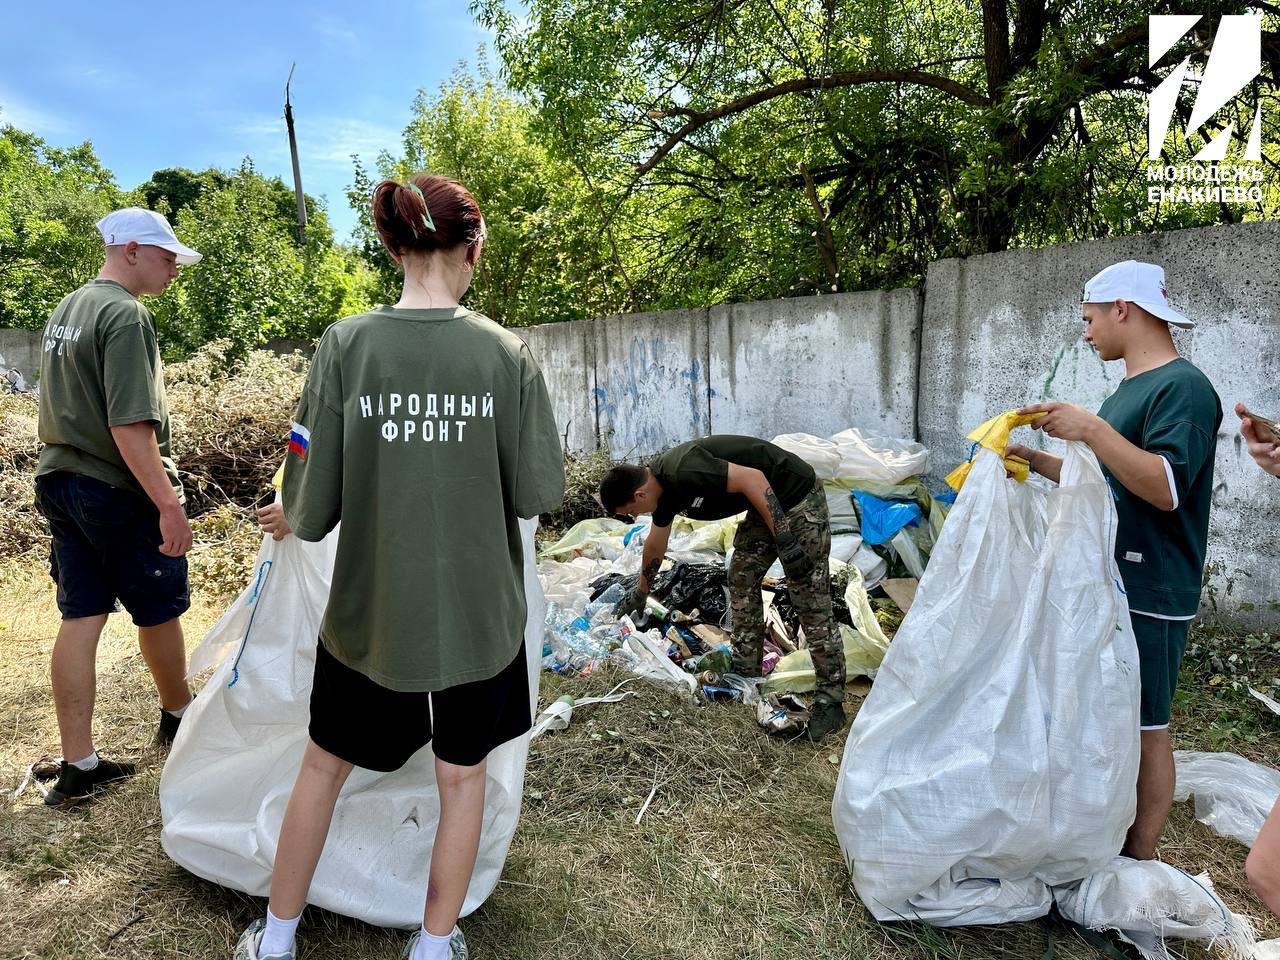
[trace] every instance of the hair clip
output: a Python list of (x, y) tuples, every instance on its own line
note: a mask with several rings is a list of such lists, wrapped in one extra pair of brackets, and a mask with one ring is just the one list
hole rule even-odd
[[(433, 232), (437, 231), (430, 213), (429, 207), (421, 190), (415, 183), (409, 181), (406, 187), (410, 190), (423, 202), (424, 209), (423, 226)], [(417, 236), (416, 229), (413, 234)]]

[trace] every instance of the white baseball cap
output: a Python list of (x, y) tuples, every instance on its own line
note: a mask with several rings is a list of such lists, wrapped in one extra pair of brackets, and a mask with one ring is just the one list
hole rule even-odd
[(1123, 300), (1136, 304), (1155, 317), (1182, 328), (1194, 328), (1196, 323), (1171, 308), (1166, 290), (1164, 269), (1156, 265), (1132, 260), (1110, 265), (1090, 279), (1085, 286), (1082, 303), (1102, 303)]
[(180, 243), (166, 218), (153, 211), (137, 207), (130, 207), (112, 212), (99, 221), (96, 225), (107, 246), (120, 245), (133, 241), (139, 244), (156, 246), (174, 253), (178, 264), (189, 265), (199, 262), (202, 258), (202, 254)]

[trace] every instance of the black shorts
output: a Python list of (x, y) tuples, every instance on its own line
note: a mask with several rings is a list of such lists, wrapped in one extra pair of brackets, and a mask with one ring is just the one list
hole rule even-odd
[(314, 682), (311, 695), (309, 734), (315, 744), (328, 752), (359, 767), (384, 772), (397, 770), (430, 741), (437, 758), (459, 766), (475, 766), (484, 760), (493, 749), (529, 731), (532, 725), (527, 662), (523, 640), (512, 662), (495, 676), (433, 692), (404, 692), (387, 689), (335, 658), (322, 643), (318, 643)]
[(158, 550), (162, 542), (157, 508), (143, 495), (115, 487), (94, 478), (66, 471), (56, 471), (36, 477), (36, 506), (49, 522), (52, 536), (50, 574), (57, 586), (57, 606), (65, 619), (83, 618), (116, 612), (121, 603), (139, 627), (156, 626), (177, 618), (190, 607), (186, 557), (167, 557)]

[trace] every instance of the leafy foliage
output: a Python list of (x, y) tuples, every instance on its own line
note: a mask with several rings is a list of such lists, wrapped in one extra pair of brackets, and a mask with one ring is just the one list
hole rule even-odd
[(61, 298), (96, 274), (102, 260), (102, 241), (93, 224), (121, 203), (123, 196), (110, 173), (102, 167), (88, 142), (68, 149), (53, 148), (40, 138), (9, 125), (0, 125), (0, 327), (41, 328)]
[[(608, 253), (599, 233), (599, 216), (581, 179), (570, 163), (552, 158), (533, 136), (528, 108), (499, 85), (481, 62), (477, 77), (459, 69), (433, 94), (419, 90), (398, 157), (383, 153), (377, 162), (376, 177), (401, 179), (423, 170), (450, 176), (464, 184), (476, 198), (486, 219), (487, 239), (468, 300), (477, 310), (509, 327), (585, 318), (609, 297), (600, 287)], [(400, 272), (382, 246), (373, 227), (369, 202), (375, 182), (373, 173), (358, 163), (349, 199), (359, 216), (357, 236), (361, 251), (378, 272), (380, 299), (394, 303), (400, 292)]]
[[(517, 8), (505, 0), (473, 0), (474, 13), (495, 35), (509, 82), (537, 110), (532, 126), (553, 157), (576, 157), (597, 174), (633, 281), (633, 306), (678, 306), (900, 284), (918, 279), (933, 258), (1237, 219), (1241, 213), (1214, 203), (1153, 207), (1147, 201), (1145, 96), (1161, 78), (1146, 62), (1147, 14), (1169, 12), (1167, 3), (1144, 9), (1098, 0), (1061, 5), (1043, 0), (817, 0), (811, 3), (741, 0), (673, 4), (611, 0), (534, 0)], [(1266, 12), (1263, 51), (1269, 67), (1239, 110), (1237, 130), (1245, 129), (1258, 99), (1268, 100), (1266, 143), (1277, 141), (1274, 102), (1280, 55), (1273, 8), (1259, 0), (1202, 3), (1203, 23), (1167, 55), (1167, 63), (1207, 49), (1217, 13)], [(1187, 160), (1217, 129), (1211, 126), (1168, 144), (1169, 161)], [(1243, 215), (1256, 218), (1276, 215), (1275, 193)], [(1189, 86), (1177, 102), (1178, 123), (1185, 125), (1195, 93)]]

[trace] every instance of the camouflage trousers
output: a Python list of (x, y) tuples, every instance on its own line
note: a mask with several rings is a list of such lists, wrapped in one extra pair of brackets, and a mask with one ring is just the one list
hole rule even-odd
[[(799, 614), (816, 673), (818, 693), (841, 703), (844, 697), (845, 670), (843, 643), (833, 615), (828, 562), (831, 546), (829, 516), (825, 497), (820, 482), (812, 493), (785, 514), (790, 529), (814, 564), (813, 572), (802, 582), (788, 581), (791, 602)], [(778, 557), (776, 544), (763, 519), (752, 509), (739, 525), (734, 541), (734, 550), (727, 576), (730, 595), (735, 670), (746, 675), (760, 675), (766, 633), (761, 588), (765, 573)]]

